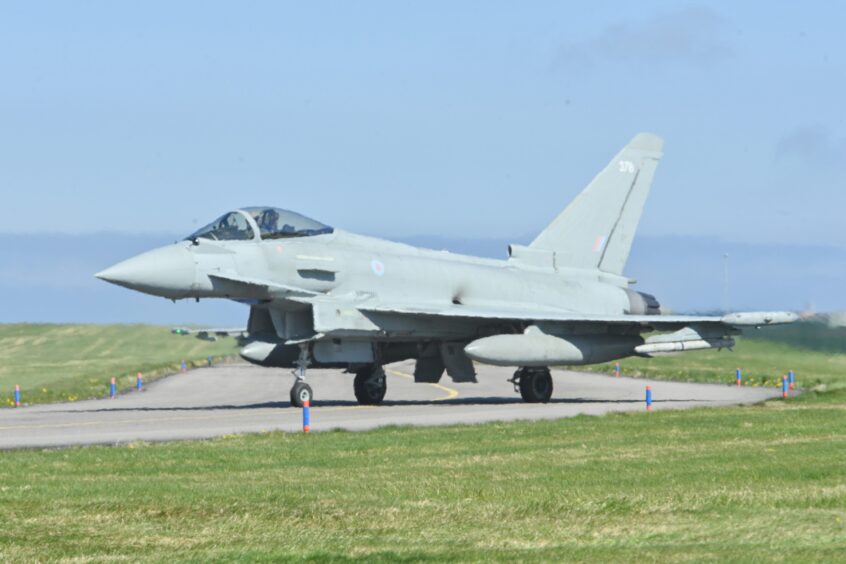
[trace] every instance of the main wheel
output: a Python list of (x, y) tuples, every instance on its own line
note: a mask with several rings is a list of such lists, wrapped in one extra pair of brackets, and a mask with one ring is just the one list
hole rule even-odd
[(359, 369), (356, 373), (354, 380), (354, 393), (359, 404), (364, 405), (377, 405), (382, 402), (386, 393), (386, 379), (384, 371), (381, 366), (370, 366)]
[(522, 398), (529, 403), (547, 403), (551, 399), (553, 388), (553, 384), (551, 374), (548, 368), (543, 368), (539, 369), (522, 369), (519, 381), (519, 387)]
[(290, 399), (292, 407), (303, 407), (306, 401), (312, 402), (313, 398), (312, 390), (309, 385), (302, 381), (297, 381), (290, 390)]

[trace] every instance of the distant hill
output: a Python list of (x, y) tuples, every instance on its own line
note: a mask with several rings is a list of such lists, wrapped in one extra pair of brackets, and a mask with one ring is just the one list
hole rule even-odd
[[(52, 234), (0, 234), (0, 322), (117, 322), (227, 324), (244, 324), (247, 314), (245, 306), (226, 301), (182, 301), (175, 304), (163, 299), (143, 295), (110, 285), (93, 278), (95, 272), (142, 251), (178, 240), (178, 236), (170, 234), (95, 233), (80, 235)], [(723, 253), (730, 254), (730, 302), (733, 309), (804, 309), (810, 304), (821, 310), (846, 310), (846, 250), (822, 246), (756, 245), (723, 242), (691, 237), (641, 237), (636, 240), (627, 273), (638, 280), (637, 289), (655, 294), (667, 306), (678, 312), (715, 310), (721, 308), (723, 292)], [(495, 258), (505, 258), (508, 242), (528, 243), (528, 236), (509, 239), (461, 239), (421, 235), (394, 238), (415, 245)]]

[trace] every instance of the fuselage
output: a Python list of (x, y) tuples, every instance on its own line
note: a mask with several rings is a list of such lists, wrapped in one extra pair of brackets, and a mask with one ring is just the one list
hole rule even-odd
[[(622, 286), (626, 279), (604, 275), (595, 271), (565, 270), (518, 265), (514, 260), (487, 259), (421, 248), (341, 231), (323, 235), (276, 240), (222, 241), (182, 241), (140, 255), (113, 267), (116, 278), (120, 272), (147, 272), (147, 279), (124, 280), (122, 284), (140, 291), (173, 299), (198, 298), (224, 298), (245, 301), (256, 299), (250, 292), (239, 294), (237, 288), (223, 287), (215, 282), (214, 275), (230, 275), (268, 281), (321, 294), (342, 295), (432, 306), (497, 306), (517, 309), (526, 305), (546, 307), (563, 312), (602, 314), (642, 313), (632, 299), (633, 292)], [(147, 265), (160, 265), (158, 269), (150, 270)]]
[[(463, 344), (487, 335), (524, 332), (529, 323), (506, 321), (523, 318), (524, 311), (542, 311), (547, 314), (576, 314), (607, 315), (659, 313), (653, 297), (629, 290), (627, 278), (594, 270), (566, 268), (555, 263), (555, 255), (512, 244), (507, 260), (487, 259), (421, 248), (333, 229), (312, 221), (312, 228), (277, 233), (265, 230), (255, 218), (267, 209), (257, 209), (231, 212), (185, 240), (138, 255), (98, 274), (101, 278), (139, 291), (172, 299), (232, 299), (252, 306), (247, 329), (253, 341), (242, 350), (243, 357), (260, 364), (282, 366), (294, 364), (302, 342), (314, 342), (316, 363), (355, 364), (355, 358), (372, 359), (374, 343), (384, 343), (379, 353), (394, 358), (420, 357), (424, 348), (436, 342)], [(595, 326), (575, 324), (558, 329), (575, 335), (596, 332)], [(620, 335), (629, 329), (605, 327), (599, 332)], [(471, 312), (500, 313), (492, 318), (480, 318)]]
[(222, 295), (209, 281), (208, 274), (217, 271), (230, 271), (320, 293), (366, 295), (401, 303), (472, 305), (498, 304), (519, 307), (525, 304), (542, 305), (564, 311), (587, 313), (627, 313), (631, 305), (626, 291), (619, 286), (603, 281), (596, 273), (571, 271), (564, 273), (518, 266), (506, 260), (493, 260), (424, 249), (337, 231), (331, 234), (296, 240), (225, 243), (204, 241), (187, 249), (195, 256), (197, 267), (197, 286), (187, 297), (239, 297)]

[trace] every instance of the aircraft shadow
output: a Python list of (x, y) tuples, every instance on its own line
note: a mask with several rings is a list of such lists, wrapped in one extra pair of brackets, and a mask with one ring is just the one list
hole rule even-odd
[[(249, 404), (235, 405), (186, 406), (106, 408), (87, 410), (67, 410), (63, 413), (143, 412), (202, 411), (232, 411), (270, 409), (301, 410), (290, 405), (289, 401), (274, 401)], [(471, 398), (458, 398), (442, 400), (385, 400), (379, 407), (436, 406), (450, 405), (461, 406), (482, 406), (527, 404), (520, 398), (486, 397), (475, 397)], [(579, 398), (554, 398), (546, 405), (563, 404), (600, 404), (613, 405), (645, 403), (643, 399), (601, 399)], [(325, 400), (316, 402), (312, 407), (316, 409), (323, 407), (355, 407), (359, 406), (358, 402), (353, 400)], [(686, 402), (709, 403), (719, 400), (687, 399), (662, 399), (653, 401), (654, 404), (673, 402)]]

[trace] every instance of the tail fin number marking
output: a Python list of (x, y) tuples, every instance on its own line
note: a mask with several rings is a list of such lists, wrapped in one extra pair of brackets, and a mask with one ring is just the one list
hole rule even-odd
[(630, 174), (635, 172), (635, 167), (633, 161), (623, 160), (618, 162), (619, 170), (621, 172), (630, 173)]

